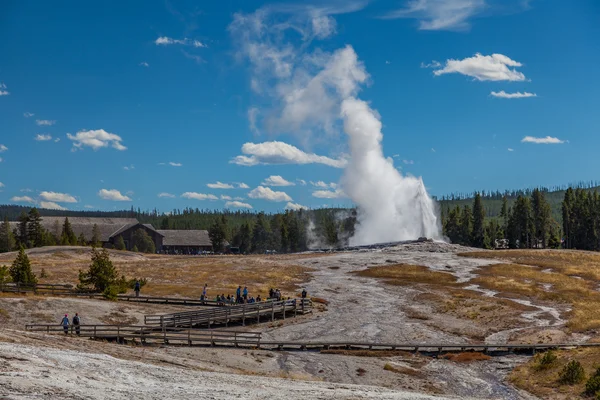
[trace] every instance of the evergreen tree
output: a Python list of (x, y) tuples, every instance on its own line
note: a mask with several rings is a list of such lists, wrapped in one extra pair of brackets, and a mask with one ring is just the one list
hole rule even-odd
[(134, 252), (139, 252), (139, 250), (137, 246), (135, 245), (134, 245), (131, 251)]
[(494, 249), (496, 246), (496, 240), (502, 239), (502, 230), (498, 223), (495, 219), (491, 219), (486, 226), (485, 230), (485, 234), (484, 247), (490, 249)]
[(459, 235), (460, 239), (459, 243), (466, 246), (470, 246), (471, 242), (472, 222), (473, 220), (471, 208), (467, 205), (465, 205), (462, 212), (460, 223), (460, 233)]
[(24, 250), (23, 246), (21, 246), (17, 257), (10, 268), (9, 273), (13, 282), (23, 284), (37, 284), (37, 279), (34, 273), (32, 272), (30, 262)]
[(10, 226), (7, 215), (4, 220), (0, 226), (0, 253), (5, 252), (9, 252), (14, 249), (16, 244), (14, 236), (10, 228)]
[(29, 246), (28, 233), (27, 226), (29, 218), (27, 214), (23, 210), (19, 217), (19, 222), (16, 231), (15, 237), (17, 242), (17, 246), (20, 247), (28, 248)]
[(100, 244), (100, 238), (101, 240), (99, 228), (97, 224), (94, 224), (92, 230), (92, 236), (91, 245), (94, 247), (98, 247)]
[(502, 204), (500, 213), (500, 217), (502, 221), (502, 228), (501, 226), (504, 235), (506, 236), (507, 227), (508, 225), (509, 215), (508, 200), (506, 195), (505, 194), (502, 198)]
[(252, 229), (249, 223), (244, 223), (241, 227), (239, 231), (239, 236), (240, 238), (238, 246), (240, 250), (240, 252), (244, 254), (249, 252), (251, 250), (252, 240)]
[(126, 250), (126, 248), (124, 240), (122, 236), (120, 234), (115, 240), (115, 249), (120, 250)]
[(565, 243), (564, 244), (566, 249), (571, 249), (572, 247), (573, 223), (574, 225), (573, 216), (573, 208), (575, 201), (574, 193), (572, 188), (568, 188), (565, 194), (562, 204), (562, 210), (563, 230)]
[(81, 232), (77, 240), (79, 246), (86, 246), (87, 243), (84, 235), (83, 232)]
[(61, 245), (76, 245), (78, 244), (78, 240), (67, 217), (66, 217), (62, 228), (61, 239)]
[(532, 196), (532, 207), (534, 231), (534, 244), (536, 248), (540, 240), (543, 247), (546, 248), (549, 231), (552, 221), (550, 204), (546, 201), (544, 193), (538, 189), (534, 189)]
[(476, 192), (473, 205), (473, 222), (471, 234), (471, 245), (475, 247), (484, 248), (485, 236), (484, 226), (485, 220), (485, 211), (483, 207), (480, 194)]
[(160, 228), (162, 230), (166, 230), (170, 229), (169, 224), (169, 218), (167, 217), (163, 217), (161, 221)]
[(34, 206), (29, 212), (28, 216), (27, 231), (27, 236), (30, 243), (31, 247), (39, 247), (44, 246), (45, 238), (45, 230), (41, 223), (42, 219), (39, 212)]
[(461, 243), (461, 211), (458, 205), (456, 207), (448, 212), (444, 227), (444, 231), (445, 235), (449, 238), (452, 243)]
[(264, 253), (268, 250), (268, 246), (270, 242), (270, 228), (267, 221), (264, 212), (259, 212), (261, 213), (257, 214), (256, 221), (253, 228), (252, 236), (252, 240), (251, 251), (254, 253)]
[(514, 243), (514, 247), (525, 248), (531, 248), (533, 243), (533, 221), (531, 203), (527, 197), (519, 196), (516, 201), (509, 222), (509, 231), (511, 231), (511, 238)]
[(91, 263), (87, 271), (79, 271), (79, 279), (80, 283), (78, 286), (80, 289), (87, 290), (91, 289), (97, 292), (103, 292), (108, 289), (112, 285), (116, 284), (118, 280), (118, 272), (112, 263), (108, 251), (104, 249), (99, 250), (93, 247), (91, 255)]
[(132, 240), (135, 248), (139, 251), (145, 253), (152, 253), (152, 254), (156, 252), (155, 243), (144, 228), (139, 228), (133, 233)]
[(213, 224), (208, 231), (208, 234), (212, 244), (213, 251), (218, 253), (223, 251), (226, 240), (227, 233), (226, 222), (224, 215), (223, 214), (223, 218), (216, 218)]

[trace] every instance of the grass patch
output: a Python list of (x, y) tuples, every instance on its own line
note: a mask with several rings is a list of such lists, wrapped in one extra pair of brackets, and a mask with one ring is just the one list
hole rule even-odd
[(423, 372), (408, 367), (393, 365), (389, 363), (386, 363), (383, 368), (384, 370), (395, 373), (400, 374), (407, 375), (419, 378), (423, 378), (424, 376)]
[(464, 363), (468, 363), (478, 361), (484, 361), (492, 359), (490, 356), (479, 352), (463, 352), (461, 353), (454, 353), (444, 354), (443, 358), (453, 362)]
[(398, 264), (394, 265), (390, 265), (371, 267), (365, 270), (351, 272), (359, 276), (383, 279), (387, 284), (398, 285), (411, 285), (417, 283), (422, 283), (432, 285), (438, 285), (449, 286), (456, 285), (456, 277), (448, 273), (431, 270), (424, 266), (405, 264)]

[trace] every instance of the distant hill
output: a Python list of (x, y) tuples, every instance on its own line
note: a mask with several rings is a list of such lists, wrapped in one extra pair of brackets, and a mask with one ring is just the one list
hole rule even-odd
[[(487, 218), (494, 218), (499, 216), (501, 211), (503, 195), (507, 196), (509, 208), (510, 208), (519, 196), (525, 196), (530, 197), (534, 189), (500, 192), (482, 192), (482, 199)], [(558, 222), (562, 222), (562, 203), (567, 187), (580, 188), (591, 192), (596, 191), (600, 192), (600, 185), (597, 181), (588, 183), (581, 183), (565, 187), (545, 188), (538, 188), (545, 193), (546, 200), (551, 204), (553, 218)], [(473, 206), (474, 193), (469, 195), (458, 194), (447, 196), (437, 199), (444, 211), (454, 208), (458, 205), (461, 209), (465, 205)]]

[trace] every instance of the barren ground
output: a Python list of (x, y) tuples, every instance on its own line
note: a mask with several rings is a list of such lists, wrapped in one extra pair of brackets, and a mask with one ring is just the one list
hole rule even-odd
[[(255, 398), (267, 396), (274, 398), (426, 398), (411, 393), (426, 393), (437, 398), (522, 399), (534, 398), (511, 383), (547, 398), (547, 392), (534, 390), (530, 373), (526, 384), (509, 375), (516, 366), (526, 367), (529, 357), (511, 356), (471, 362), (459, 362), (473, 357), (457, 357), (457, 361), (400, 353), (349, 355), (312, 352), (270, 352), (253, 350), (174, 347), (137, 347), (21, 331), (26, 323), (58, 323), (62, 314), (79, 312), (86, 323), (142, 323), (144, 314), (180, 310), (177, 306), (141, 305), (62, 297), (13, 297), (2, 295), (0, 302), (0, 396), (16, 397), (31, 396), (37, 389), (50, 398), (58, 394), (68, 398), (104, 398), (103, 387), (113, 398), (165, 398), (187, 398), (209, 393), (215, 398)], [(501, 292), (479, 278), (491, 275), (487, 271), (507, 262), (508, 255), (493, 252), (459, 256), (472, 249), (437, 243), (418, 243), (377, 250), (323, 254), (235, 257), (183, 257), (153, 256), (111, 251), (111, 257), (125, 276), (148, 277), (150, 282), (143, 290), (144, 294), (198, 297), (205, 281), (211, 295), (232, 292), (238, 284), (248, 286), (251, 294), (266, 293), (270, 287), (280, 287), (285, 295), (294, 296), (304, 286), (310, 295), (327, 300), (328, 304), (312, 315), (235, 329), (262, 331), (266, 339), (306, 340), (438, 343), (564, 341), (584, 341), (599, 335), (592, 330), (569, 330), (565, 325), (572, 314), (569, 302), (528, 294), (506, 285)], [(85, 269), (89, 261), (88, 251), (80, 248), (59, 248), (33, 250), (30, 254), (34, 271), (39, 275), (43, 267), (49, 276), (41, 282), (75, 283), (78, 269)], [(0, 255), (0, 264), (10, 264), (15, 254)], [(93, 390), (85, 395), (79, 390), (87, 385)]]

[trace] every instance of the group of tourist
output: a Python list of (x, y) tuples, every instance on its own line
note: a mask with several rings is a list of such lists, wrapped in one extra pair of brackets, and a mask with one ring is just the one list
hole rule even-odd
[[(223, 293), (215, 297), (215, 301), (221, 305), (250, 304), (269, 300), (278, 301), (285, 300), (281, 293), (280, 289), (276, 288), (270, 288), (268, 298), (264, 299), (259, 295), (255, 297), (249, 295), (248, 287), (239, 285), (236, 291), (235, 295), (229, 294), (227, 296)], [(208, 284), (205, 284), (200, 297), (201, 301), (206, 301), (210, 300), (208, 296)], [(302, 290), (302, 298), (306, 298), (306, 290)]]

